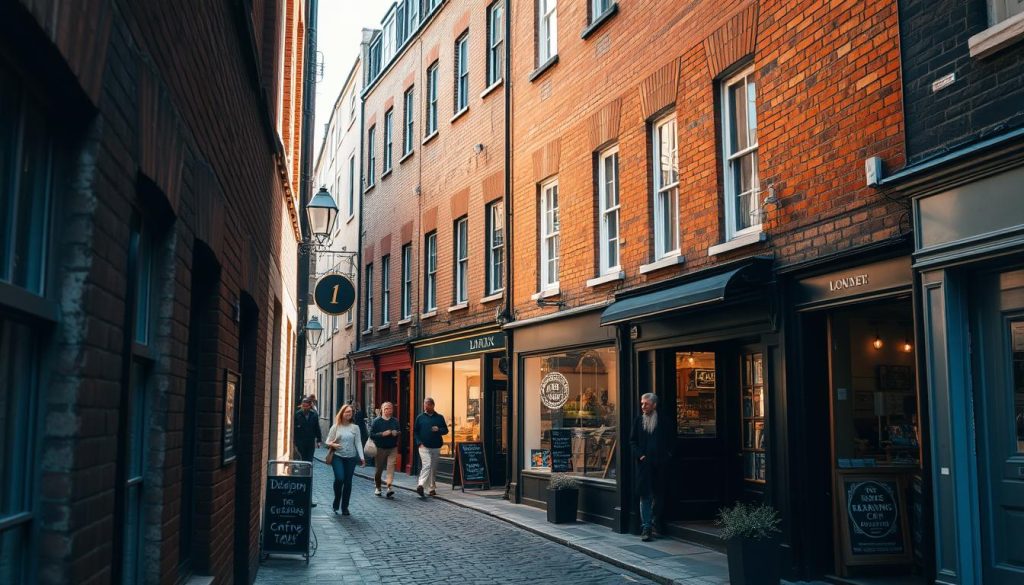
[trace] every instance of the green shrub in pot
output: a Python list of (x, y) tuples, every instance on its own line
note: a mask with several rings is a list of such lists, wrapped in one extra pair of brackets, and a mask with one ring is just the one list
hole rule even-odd
[(576, 477), (565, 473), (552, 473), (549, 479), (547, 498), (547, 518), (550, 523), (570, 523), (576, 521), (580, 481)]
[(747, 504), (739, 501), (733, 506), (720, 509), (715, 523), (722, 528), (721, 537), (727, 541), (727, 547), (730, 584), (735, 585), (777, 585), (780, 581), (780, 573), (777, 536), (781, 531), (779, 527), (781, 520), (776, 510), (768, 504)]

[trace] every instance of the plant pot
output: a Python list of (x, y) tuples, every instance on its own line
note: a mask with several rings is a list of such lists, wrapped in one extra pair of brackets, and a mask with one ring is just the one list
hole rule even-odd
[(568, 523), (575, 522), (577, 517), (578, 489), (572, 489), (550, 490), (547, 490), (547, 521), (554, 523)]
[(733, 538), (727, 541), (727, 549), (729, 576), (731, 585), (778, 585), (780, 581), (779, 548), (778, 538), (763, 539), (759, 540), (748, 538)]

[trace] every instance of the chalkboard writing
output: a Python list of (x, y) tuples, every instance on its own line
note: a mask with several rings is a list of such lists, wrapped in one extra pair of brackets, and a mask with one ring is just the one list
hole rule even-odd
[(716, 371), (713, 369), (695, 369), (694, 374), (695, 388), (716, 389)]
[(456, 472), (453, 476), (453, 488), (456, 483), (463, 485), (463, 489), (469, 484), (485, 486), (489, 487), (489, 480), (485, 454), (482, 442), (463, 442), (457, 444), (456, 455)]
[(311, 476), (268, 476), (267, 480), (263, 519), (263, 552), (302, 555), (308, 555), (309, 546), (311, 489)]
[(877, 564), (909, 562), (911, 545), (909, 541), (907, 510), (904, 494), (905, 477), (894, 475), (850, 473), (844, 471), (840, 473), (841, 493), (843, 498), (844, 552), (848, 564)]
[(568, 472), (572, 471), (572, 429), (551, 429), (551, 451), (550, 455), (551, 467), (551, 472)]

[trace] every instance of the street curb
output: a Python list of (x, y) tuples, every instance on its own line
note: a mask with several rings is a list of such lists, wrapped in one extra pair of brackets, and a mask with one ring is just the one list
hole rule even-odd
[[(554, 542), (561, 544), (591, 557), (608, 563), (664, 585), (677, 585), (678, 581), (659, 575), (639, 566), (633, 565), (591, 549), (586, 548), (561, 537), (546, 533), (524, 523), (519, 522), (513, 519), (495, 514), (489, 511), (478, 508), (449, 499), (438, 493), (435, 498), (450, 504), (477, 512), (505, 522)], [(354, 475), (373, 481), (374, 477), (357, 470)], [(393, 483), (393, 487), (399, 488), (416, 494), (415, 489)]]

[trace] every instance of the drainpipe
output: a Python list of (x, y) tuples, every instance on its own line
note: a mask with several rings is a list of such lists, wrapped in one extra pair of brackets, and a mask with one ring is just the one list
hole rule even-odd
[[(505, 282), (504, 315), (510, 320), (514, 314), (514, 303), (513, 268), (512, 244), (513, 238), (512, 187), (512, 135), (511, 122), (512, 118), (511, 33), (511, 2), (507, 0), (504, 3), (504, 46), (505, 60), (504, 83), (504, 152), (504, 189), (505, 239), (504, 246), (505, 266)], [(507, 395), (507, 409), (510, 419), (505, 426), (507, 451), (506, 458), (506, 490), (504, 498), (513, 501), (518, 501), (518, 495), (510, 492), (517, 466), (512, 455), (519, 455), (514, 440), (517, 435), (515, 430), (518, 425), (518, 414), (514, 408), (517, 378), (515, 364), (513, 360), (513, 336), (506, 333)]]
[[(316, 84), (315, 77), (317, 42), (317, 22), (318, 0), (306, 0), (306, 45), (304, 50), (303, 85), (303, 101), (300, 143), (301, 162), (299, 192), (299, 212), (300, 234), (303, 241), (310, 241), (311, 235), (306, 214), (306, 204), (309, 199), (312, 182), (312, 156), (315, 109), (315, 94)], [(298, 264), (297, 268), (298, 322), (304, 326), (308, 316), (310, 261), (311, 252), (303, 254), (301, 250), (297, 254)], [(296, 402), (293, 406), (297, 409), (302, 394), (305, 393), (304, 382), (305, 362), (307, 347), (305, 332), (297, 338), (295, 377), (294, 381), (296, 390), (294, 397)]]

